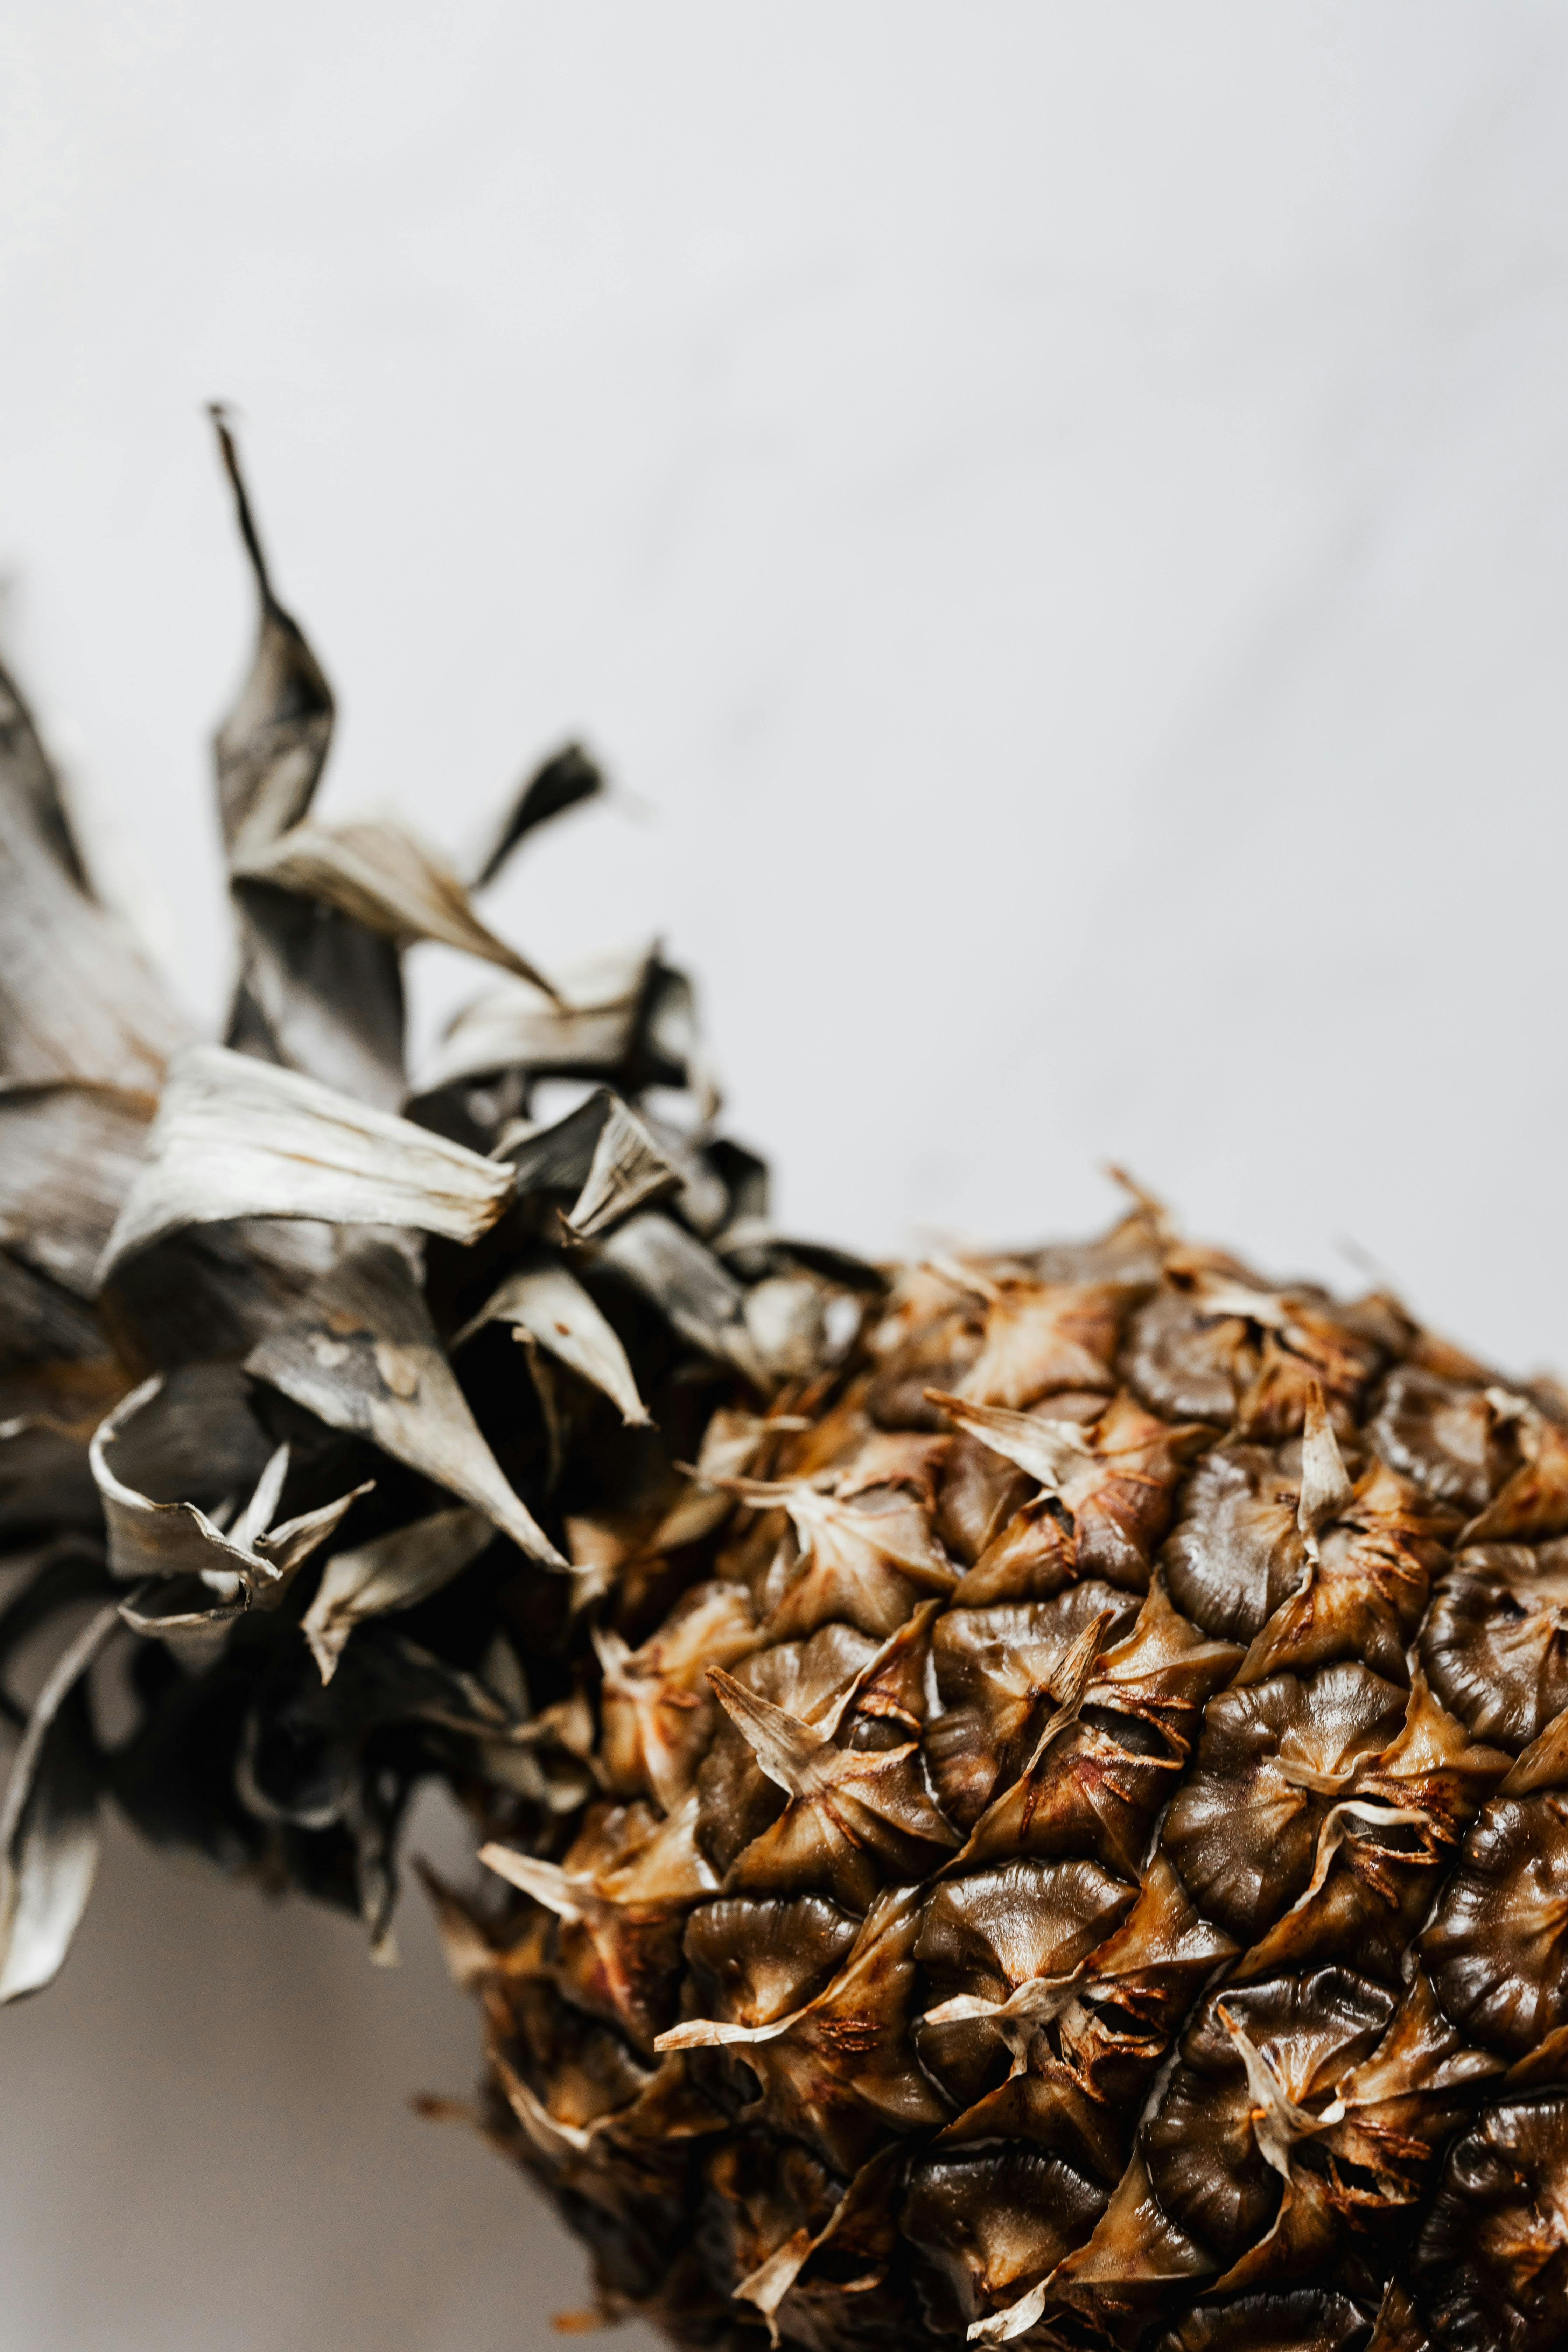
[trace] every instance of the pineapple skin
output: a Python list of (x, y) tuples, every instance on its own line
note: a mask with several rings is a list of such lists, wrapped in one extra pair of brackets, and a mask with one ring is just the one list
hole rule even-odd
[(683, 1546), (629, 1538), (597, 1631), (578, 1646), (594, 1722), (589, 1801), (552, 1815), (477, 1784), (467, 1790), (510, 1892), (471, 1903), (437, 1890), (447, 1954), (486, 2019), (485, 2122), (592, 2250), (598, 2302), (575, 2323), (639, 2313), (683, 2346), (1136, 2346), (1169, 2352), (1546, 2351), (1568, 2336), (1568, 1412), (1552, 1388), (1510, 1389), (1379, 1297), (1346, 1305), (1180, 1243), (1150, 1202), (1097, 1243), (901, 1269), (844, 1367), (787, 1385), (757, 1421), (718, 1529)]

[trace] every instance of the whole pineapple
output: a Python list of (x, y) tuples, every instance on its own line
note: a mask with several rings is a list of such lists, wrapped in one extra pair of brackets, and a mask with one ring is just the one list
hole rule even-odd
[[(487, 2131), (527, 2167), (594, 2252), (599, 2318), (640, 2311), (688, 2346), (934, 2347), (978, 2341), (1195, 2352), (1543, 2352), (1568, 2340), (1568, 1400), (1498, 1379), (1376, 1297), (1348, 1306), (1183, 1243), (1145, 1196), (1102, 1242), (879, 1270), (770, 1226), (762, 1164), (721, 1135), (683, 980), (652, 950), (549, 980), (486, 925), (472, 898), (535, 824), (598, 789), (593, 763), (568, 751), (533, 775), (468, 885), (395, 825), (312, 820), (333, 700), (308, 645), (274, 594), (225, 435), (263, 615), (256, 665), (216, 750), (241, 955), (226, 1049), (194, 1045), (93, 894), (26, 709), (0, 678), (0, 1674), (41, 1636), (54, 1658), (27, 1706), (0, 1683), (18, 1742), (0, 1823), (0, 1999), (48, 1981), (87, 1901), (102, 1797), (153, 1838), (355, 1909), (389, 1958), (401, 1819), (421, 1780), (443, 1777), (470, 1812), (489, 1873), (432, 1892), (453, 1972), (484, 2004)], [(411, 1088), (403, 1066), (401, 950), (436, 937), (501, 969)], [(95, 1685), (113, 1646), (129, 1654), (130, 1727), (109, 1732)]]

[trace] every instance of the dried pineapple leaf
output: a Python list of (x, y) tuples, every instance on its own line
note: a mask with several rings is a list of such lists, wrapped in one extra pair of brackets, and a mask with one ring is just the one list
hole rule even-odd
[(237, 522), (255, 579), (260, 607), (259, 636), (252, 667), (216, 740), (220, 813), (230, 855), (242, 855), (284, 833), (302, 817), (317, 784), (330, 742), (334, 711), (331, 691), (300, 630), (276, 600), (227, 420), (220, 405), (210, 410), (236, 504)]
[(147, 1145), (147, 1158), (121, 1213), (99, 1267), (101, 1282), (127, 1257), (187, 1225), (253, 1216), (411, 1226), (470, 1244), (498, 1220), (512, 1192), (510, 1171), (409, 1122), (342, 1096), (311, 1079), (221, 1047), (198, 1045), (176, 1055)]
[(27, 831), (62, 872), (90, 898), (92, 886), (75, 837), (59, 776), (49, 759), (28, 709), (13, 678), (0, 662), (0, 802)]
[(442, 1956), (452, 1981), (460, 1990), (472, 1991), (497, 1973), (503, 1960), (490, 1943), (479, 1918), (461, 1897), (423, 1858), (416, 1857), (414, 1866), (432, 1907)]
[(650, 1417), (637, 1388), (635, 1375), (617, 1334), (586, 1290), (559, 1260), (541, 1254), (510, 1274), (452, 1344), (458, 1346), (481, 1327), (495, 1320), (513, 1325), (519, 1337), (531, 1339), (610, 1397), (628, 1425), (650, 1426)]
[(99, 1854), (97, 1753), (83, 1688), (84, 1676), (121, 1622), (111, 1605), (93, 1614), (58, 1660), (39, 1694), (14, 1760), (0, 1816), (0, 2003), (42, 1989), (58, 1974), (90, 1893)]
[(417, 1092), (429, 1095), (457, 1083), (514, 1068), (531, 1076), (614, 1076), (632, 1063), (643, 1028), (658, 958), (652, 945), (597, 957), (584, 965), (563, 968), (557, 973), (558, 1001), (526, 982), (512, 980), (476, 999), (455, 1017), (419, 1078)]
[(0, 1249), (0, 1360), (8, 1364), (51, 1365), (58, 1380), (63, 1368), (107, 1363), (107, 1343), (101, 1325), (84, 1302), (8, 1252)]
[(226, 1038), (227, 1045), (266, 1062), (279, 1063), (387, 1112), (401, 1109), (406, 1091), (404, 1060), (405, 1003), (399, 951), (395, 944), (320, 904), (271, 886), (240, 881), (232, 891), (241, 917), (244, 970)]
[(494, 1538), (489, 1517), (471, 1507), (464, 1507), (434, 1514), (333, 1557), (328, 1561), (319, 1590), (301, 1623), (324, 1683), (331, 1680), (353, 1628), (365, 1618), (414, 1606), (447, 1583), (484, 1550)]
[(524, 837), (539, 825), (604, 792), (606, 780), (595, 760), (578, 744), (569, 743), (545, 760), (524, 782), (503, 814), (492, 843), (479, 864), (470, 887), (479, 889), (493, 882)]
[(640, 1120), (618, 1097), (610, 1097), (581, 1192), (565, 1218), (573, 1237), (582, 1242), (608, 1233), (638, 1208), (675, 1189), (680, 1181), (678, 1172)]
[(58, 1085), (45, 1087), (19, 1086), (0, 1089), (0, 1244), (78, 1296), (93, 1297), (96, 1268), (125, 1198), (137, 1177), (154, 1105), (151, 1095), (114, 1093), (107, 1088)]
[(246, 1371), (275, 1386), (331, 1426), (366, 1435), (389, 1454), (453, 1492), (485, 1514), (529, 1556), (555, 1570), (569, 1570), (566, 1561), (512, 1490), (486, 1443), (443, 1353), (420, 1288), (405, 1254), (392, 1243), (371, 1237), (357, 1244), (310, 1296), (298, 1314), (265, 1339), (247, 1360)]
[(166, 1055), (184, 1041), (187, 1030), (130, 938), (89, 891), (68, 827), (53, 773), (24, 702), (5, 671), (0, 667), (0, 1083), (36, 1086), (72, 1081), (121, 1089), (156, 1091)]
[(596, 1244), (597, 1258), (627, 1279), (658, 1307), (679, 1335), (707, 1354), (733, 1366), (763, 1391), (771, 1385), (757, 1355), (744, 1320), (744, 1293), (709, 1249), (673, 1220), (657, 1211), (640, 1211)]
[[(89, 1461), (108, 1528), (110, 1566), (116, 1575), (129, 1579), (197, 1578), (207, 1587), (210, 1600), (233, 1603), (287, 1580), (333, 1534), (355, 1499), (370, 1491), (372, 1481), (276, 1528), (270, 1525), (289, 1464), (288, 1445), (276, 1448), (231, 1536), (223, 1532), (197, 1505), (184, 1501), (154, 1501), (122, 1481), (110, 1465), (109, 1451), (131, 1423), (161, 1394), (164, 1377), (156, 1374), (131, 1392), (100, 1424), (89, 1445)], [(145, 1613), (144, 1600), (130, 1614)]]
[(639, 1207), (679, 1187), (681, 1174), (642, 1122), (611, 1089), (600, 1087), (553, 1126), (531, 1130), (517, 1121), (503, 1137), (496, 1155), (511, 1162), (520, 1196), (544, 1190), (574, 1190), (577, 1196), (564, 1221), (576, 1240), (587, 1240), (607, 1232)]
[[(402, 1100), (404, 1002), (397, 949), (347, 916), (282, 888), (238, 878), (232, 883), (241, 929), (241, 973), (228, 1027), (228, 1043), (264, 1060), (282, 1063), (390, 1111)], [(275, 597), (231, 434), (220, 408), (211, 411), (259, 603), (258, 639), (250, 672), (214, 741), (219, 808), (230, 865), (242, 869), (305, 818), (328, 754), (335, 719), (331, 690), (303, 634)]]
[(461, 880), (438, 856), (401, 824), (390, 818), (363, 817), (329, 824), (313, 819), (297, 824), (278, 838), (234, 856), (230, 870), (237, 880), (265, 883), (330, 907), (371, 931), (403, 947), (420, 940), (437, 940), (499, 965), (555, 998), (553, 986), (524, 957), (492, 932), (476, 915)]
[[(11, 1696), (5, 1684), (5, 1670), (20, 1647), (60, 1612), (82, 1601), (107, 1601), (112, 1591), (97, 1531), (61, 1533), (26, 1559), (26, 1572), (0, 1608), (0, 1716), (18, 1729), (25, 1727), (27, 1714)], [(6, 1566), (18, 1564), (14, 1554)]]

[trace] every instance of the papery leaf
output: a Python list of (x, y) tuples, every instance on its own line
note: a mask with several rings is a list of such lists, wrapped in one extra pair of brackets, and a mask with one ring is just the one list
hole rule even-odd
[(426, 1096), (456, 1083), (513, 1068), (532, 1076), (616, 1076), (633, 1065), (657, 968), (657, 950), (646, 947), (563, 968), (556, 975), (560, 1003), (525, 982), (510, 982), (477, 999), (456, 1016), (419, 1077), (416, 1092)]
[(226, 1044), (264, 1061), (280, 1063), (386, 1111), (400, 1109), (406, 1091), (404, 1060), (405, 1000), (397, 944), (317, 902), (265, 883), (240, 880), (232, 887), (242, 922), (244, 981), (231, 1019)]
[(97, 1267), (122, 1203), (139, 1172), (153, 1106), (151, 1095), (122, 1095), (105, 1088), (58, 1085), (0, 1090), (0, 1244), (84, 1298), (95, 1295)]
[(222, 458), (235, 496), (238, 525), (256, 583), (260, 608), (259, 635), (252, 666), (235, 706), (221, 725), (216, 740), (220, 813), (230, 856), (245, 856), (301, 820), (316, 788), (331, 740), (334, 713), (331, 691), (300, 627), (276, 599), (238, 461), (237, 451), (222, 408), (216, 404), (211, 410)]
[(744, 1292), (710, 1251), (681, 1226), (656, 1210), (635, 1215), (597, 1244), (598, 1260), (620, 1273), (657, 1306), (679, 1335), (709, 1354), (739, 1369), (761, 1390), (769, 1384), (744, 1319)]
[(479, 865), (471, 887), (481, 889), (494, 880), (525, 836), (541, 824), (605, 791), (605, 779), (594, 759), (579, 745), (571, 742), (544, 761), (525, 781), (504, 813), (491, 845)]
[[(226, 1034), (229, 1045), (265, 1060), (280, 1062), (391, 1110), (402, 1098), (404, 1003), (397, 947), (342, 913), (268, 884), (239, 879), (234, 884), (241, 930), (241, 976)], [(259, 601), (258, 639), (250, 672), (215, 742), (220, 816), (232, 867), (241, 869), (306, 817), (330, 748), (335, 713), (331, 688), (303, 634), (274, 593), (233, 441), (221, 408), (212, 413)]]
[(0, 1081), (34, 1086), (72, 1081), (129, 1090), (156, 1090), (164, 1059), (187, 1032), (150, 968), (121, 925), (90, 894), (67, 823), (51, 770), (24, 702), (4, 668), (0, 667)]
[(58, 1972), (89, 1895), (99, 1856), (97, 1753), (82, 1688), (84, 1676), (120, 1623), (113, 1605), (95, 1612), (56, 1663), (37, 1701), (13, 1764), (0, 1816), (0, 2003), (44, 1988)]
[(439, 1345), (426, 1303), (405, 1255), (392, 1243), (373, 1239), (358, 1244), (291, 1318), (254, 1349), (245, 1368), (305, 1406), (331, 1426), (367, 1435), (385, 1452), (480, 1509), (531, 1557), (561, 1570), (569, 1566), (506, 1481), (477, 1424)]
[(5, 1250), (0, 1250), (0, 1369), (15, 1365), (87, 1365), (103, 1358), (108, 1349), (101, 1325), (81, 1299)]
[(627, 1424), (648, 1425), (650, 1417), (638, 1393), (632, 1369), (617, 1334), (586, 1290), (560, 1261), (541, 1254), (526, 1262), (508, 1276), (458, 1337), (455, 1346), (487, 1323), (500, 1321), (510, 1324), (611, 1397)]
[(363, 818), (330, 824), (315, 820), (300, 823), (274, 840), (235, 858), (231, 869), (236, 879), (268, 884), (331, 908), (372, 931), (404, 946), (420, 940), (437, 940), (501, 966), (553, 996), (553, 989), (527, 960), (491, 931), (477, 916), (458, 876), (405, 826), (388, 818)]
[(637, 1208), (681, 1185), (681, 1174), (642, 1120), (608, 1088), (597, 1088), (578, 1107), (554, 1125), (530, 1130), (519, 1120), (505, 1132), (495, 1155), (512, 1164), (519, 1196), (542, 1191), (574, 1191), (577, 1196), (564, 1218), (573, 1237), (585, 1241), (611, 1230)]
[(412, 1607), (448, 1582), (492, 1542), (495, 1529), (486, 1514), (466, 1507), (437, 1513), (331, 1557), (301, 1625), (325, 1682), (330, 1681), (352, 1630), (364, 1618)]
[[(90, 1442), (89, 1459), (108, 1527), (110, 1565), (116, 1575), (128, 1578), (198, 1579), (209, 1594), (208, 1606), (243, 1603), (244, 1597), (286, 1581), (334, 1533), (355, 1499), (370, 1490), (371, 1481), (275, 1528), (270, 1524), (287, 1470), (288, 1446), (276, 1449), (232, 1535), (224, 1532), (200, 1507), (187, 1500), (154, 1500), (129, 1485), (112, 1468), (109, 1456), (121, 1433), (160, 1395), (163, 1376), (155, 1375), (129, 1394), (100, 1424)], [(128, 1622), (150, 1616), (144, 1601), (132, 1608)]]
[(311, 1079), (217, 1046), (187, 1047), (175, 1060), (148, 1141), (146, 1160), (119, 1217), (100, 1267), (100, 1281), (132, 1254), (192, 1223), (264, 1216), (412, 1226), (465, 1243), (478, 1239), (501, 1214), (512, 1190), (510, 1171), (411, 1123), (342, 1096)]

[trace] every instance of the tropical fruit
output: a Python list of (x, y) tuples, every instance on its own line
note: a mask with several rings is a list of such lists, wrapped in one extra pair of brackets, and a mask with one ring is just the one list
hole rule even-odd
[[(1103, 1240), (877, 1268), (772, 1225), (762, 1163), (721, 1135), (684, 982), (651, 950), (547, 978), (489, 926), (473, 897), (535, 824), (599, 788), (576, 750), (537, 771), (468, 884), (400, 827), (310, 816), (333, 709), (322, 673), (273, 592), (225, 436), (263, 611), (258, 662), (216, 747), (242, 973), (225, 1046), (191, 1043), (90, 889), (39, 740), (14, 693), (0, 709), (0, 1522), (8, 1553), (0, 1660), (18, 1741), (0, 1833), (0, 1994), (34, 1990), (57, 1970), (87, 1897), (102, 1798), (154, 1839), (356, 1909), (389, 1958), (400, 1826), (412, 1790), (437, 1776), (466, 1809), (482, 1864), (460, 1888), (426, 1877), (452, 1971), (483, 2008), (482, 2129), (528, 2170), (593, 2252), (593, 2321), (638, 2313), (690, 2347), (1134, 2346), (1162, 2352), (1544, 2352), (1568, 2340), (1568, 1398), (1477, 1364), (1383, 1295), (1346, 1303), (1185, 1242), (1142, 1192)], [(410, 1087), (403, 1070), (400, 954), (424, 937), (501, 968)]]
[(595, 2246), (608, 2307), (650, 2307), (683, 2342), (747, 2341), (740, 2303), (801, 2344), (1121, 2343), (1175, 2347), (1551, 2347), (1568, 2328), (1568, 1693), (1563, 1688), (1568, 1430), (1555, 1390), (1506, 1385), (1376, 1297), (1347, 1306), (1181, 1243), (1142, 1202), (1103, 1242), (900, 1269), (848, 1363), (773, 1403), (742, 1474), (713, 1482), (737, 1507), (668, 1612), (611, 1607), (596, 1633), (599, 1796), (542, 1842), (496, 1808), (484, 1859), (527, 1898), (501, 1912), (444, 1908), (455, 1965), (487, 2004), (491, 2117)]

